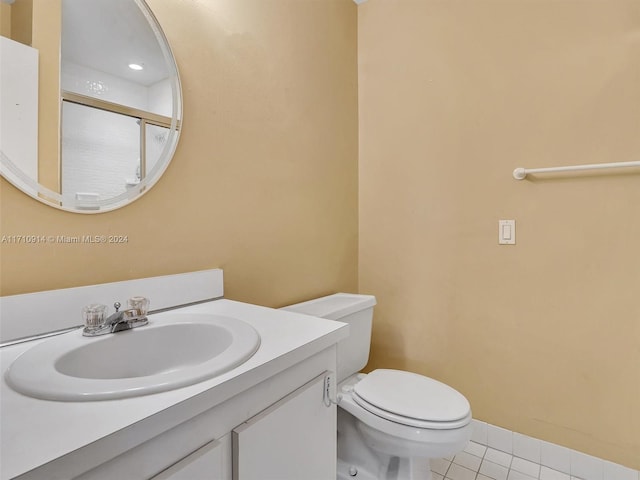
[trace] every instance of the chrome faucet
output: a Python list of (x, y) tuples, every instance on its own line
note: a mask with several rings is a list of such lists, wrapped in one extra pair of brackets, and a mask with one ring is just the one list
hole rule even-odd
[[(136, 306), (120, 311), (121, 302), (114, 302), (115, 313), (111, 315), (105, 320), (103, 320), (106, 307), (102, 306), (94, 305), (85, 308), (85, 319), (86, 325), (83, 330), (83, 336), (87, 336), (91, 337), (128, 330), (148, 324), (148, 319), (146, 315), (146, 310), (148, 306), (148, 300), (144, 299), (147, 305), (141, 306)], [(97, 307), (102, 307), (103, 315), (88, 315), (87, 310), (92, 314)]]
[(107, 324), (110, 328), (110, 333), (113, 333), (129, 329), (148, 324), (148, 320), (145, 313), (144, 315), (139, 308), (131, 308), (119, 311), (121, 304), (115, 301), (114, 306), (116, 312), (108, 317)]

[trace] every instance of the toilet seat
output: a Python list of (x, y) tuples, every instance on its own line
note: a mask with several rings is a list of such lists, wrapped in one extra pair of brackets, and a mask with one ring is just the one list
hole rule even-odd
[(418, 428), (384, 418), (369, 411), (358, 404), (354, 399), (353, 391), (344, 392), (338, 405), (343, 410), (355, 418), (358, 430), (367, 437), (378, 439), (374, 442), (378, 448), (382, 446), (385, 451), (390, 454), (403, 457), (425, 457), (434, 458), (452, 455), (462, 450), (471, 437), (472, 425), (470, 417), (467, 424), (459, 428)]
[(416, 428), (442, 430), (459, 428), (468, 424), (471, 420), (471, 412), (469, 403), (463, 395), (447, 385), (425, 376), (404, 371), (385, 369), (381, 369), (371, 372), (353, 386), (352, 397), (354, 402), (369, 412), (389, 421)]

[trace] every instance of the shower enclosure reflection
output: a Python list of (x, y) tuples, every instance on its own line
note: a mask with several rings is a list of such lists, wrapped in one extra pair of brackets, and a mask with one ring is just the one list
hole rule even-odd
[(62, 132), (61, 153), (63, 161), (61, 171), (61, 186), (63, 196), (73, 195), (81, 200), (108, 198), (124, 193), (128, 189), (136, 186), (156, 164), (168, 138), (169, 128), (150, 124), (134, 117), (71, 102), (63, 101), (62, 110)]
[[(172, 101), (170, 75), (159, 47), (135, 3), (129, 1), (109, 2), (78, 0), (62, 0), (61, 73), (62, 108), (61, 115), (61, 168), (60, 185), (63, 198), (86, 201), (115, 197), (138, 185), (154, 167), (166, 143), (171, 123)], [(136, 35), (134, 43), (126, 38)]]

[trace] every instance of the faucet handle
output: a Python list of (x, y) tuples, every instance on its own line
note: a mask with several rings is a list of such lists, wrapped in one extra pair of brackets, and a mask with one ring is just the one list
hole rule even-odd
[(121, 306), (121, 303), (120, 302), (115, 302), (114, 305), (114, 307), (117, 314)]
[(91, 304), (83, 307), (82, 311), (85, 327), (89, 329), (93, 329), (98, 328), (105, 324), (107, 319), (107, 306), (100, 304)]
[(147, 314), (149, 308), (150, 302), (148, 298), (141, 296), (134, 296), (136, 297), (131, 297), (128, 301), (129, 308), (137, 310), (139, 315), (143, 317)]

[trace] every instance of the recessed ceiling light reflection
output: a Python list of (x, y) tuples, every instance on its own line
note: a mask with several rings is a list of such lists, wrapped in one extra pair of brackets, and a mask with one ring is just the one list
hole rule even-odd
[(143, 66), (138, 64), (132, 63), (127, 66), (130, 68), (130, 69), (138, 71), (143, 70)]

